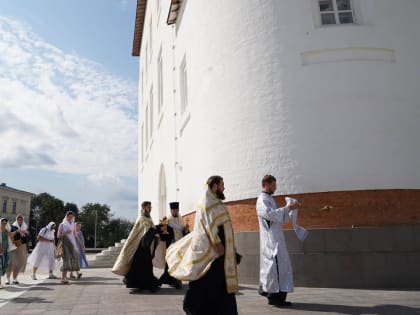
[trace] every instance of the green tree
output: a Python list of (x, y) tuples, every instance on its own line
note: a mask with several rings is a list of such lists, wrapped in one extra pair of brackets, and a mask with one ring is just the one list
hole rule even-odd
[(69, 211), (73, 211), (71, 212), (75, 213), (75, 217), (77, 218), (79, 214), (79, 210), (76, 204), (67, 202), (64, 206), (64, 210), (66, 214)]
[(98, 203), (88, 203), (81, 208), (80, 217), (82, 224), (83, 228), (83, 232), (85, 239), (87, 247), (94, 247), (95, 235), (95, 223), (96, 225), (96, 247), (101, 247), (105, 246), (104, 243), (105, 237), (107, 233), (106, 227), (109, 223), (112, 216), (111, 211), (108, 205), (104, 204), (102, 205)]
[(34, 196), (31, 200), (30, 225), (30, 227), (32, 238), (33, 243), (34, 245), (38, 231), (52, 221), (56, 223), (57, 227), (61, 223), (64, 217), (66, 211), (65, 210), (63, 201), (47, 193), (42, 193)]
[(104, 247), (112, 246), (117, 242), (121, 241), (121, 239), (127, 238), (128, 235), (133, 225), (134, 224), (130, 221), (125, 219), (119, 218), (114, 218), (116, 219), (111, 219), (105, 229), (104, 243)]

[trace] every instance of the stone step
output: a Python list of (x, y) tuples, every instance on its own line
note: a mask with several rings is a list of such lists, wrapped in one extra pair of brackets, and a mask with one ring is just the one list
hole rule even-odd
[(120, 242), (116, 242), (114, 246), (111, 246), (99, 253), (93, 256), (89, 257), (88, 261), (89, 263), (89, 267), (92, 268), (97, 268), (112, 267), (114, 264), (118, 256), (121, 251), (123, 246), (126, 241), (126, 239), (122, 239)]

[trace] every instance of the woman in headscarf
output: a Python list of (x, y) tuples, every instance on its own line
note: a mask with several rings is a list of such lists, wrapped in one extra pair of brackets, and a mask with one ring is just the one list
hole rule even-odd
[(9, 261), (10, 243), (11, 243), (10, 238), (13, 234), (10, 231), (10, 225), (8, 224), (8, 220), (5, 218), (1, 218), (0, 221), (0, 289), (2, 289), (1, 281), (1, 277), (2, 275), (3, 277), (6, 272)]
[[(82, 224), (81, 222), (77, 222), (75, 223), (76, 231), (76, 240), (78, 248), (79, 254), (79, 264), (80, 268), (88, 268), (88, 263), (85, 252), (85, 240), (83, 234), (81, 230)], [(73, 272), (70, 273), (70, 278), (76, 278), (73, 274)], [(78, 274), (81, 275), (81, 273)]]
[(58, 238), (62, 241), (63, 255), (63, 265), (61, 268), (62, 274), (61, 283), (68, 285), (67, 272), (77, 271), (77, 278), (80, 279), (81, 275), (79, 272), (80, 268), (79, 263), (79, 254), (76, 239), (76, 235), (75, 222), (75, 217), (73, 212), (69, 211), (66, 215), (61, 223), (58, 228)]
[(47, 226), (41, 229), (37, 237), (38, 242), (35, 248), (32, 253), (29, 257), (28, 262), (33, 266), (33, 270), (32, 279), (37, 280), (36, 274), (37, 270), (45, 271), (49, 271), (49, 279), (54, 279), (58, 278), (53, 274), (53, 272), (56, 266), (55, 259), (55, 234), (54, 236), (56, 226), (54, 222), (50, 222)]
[(28, 236), (29, 234), (28, 226), (25, 222), (23, 216), (19, 214), (16, 218), (15, 222), (11, 225), (11, 232), (14, 232), (13, 241), (17, 247), (16, 249), (11, 252), (10, 259), (6, 274), (7, 280), (6, 284), (10, 284), (10, 277), (13, 272), (13, 284), (20, 284), (17, 278), (19, 273), (24, 273), (26, 268), (28, 252), (27, 247)]

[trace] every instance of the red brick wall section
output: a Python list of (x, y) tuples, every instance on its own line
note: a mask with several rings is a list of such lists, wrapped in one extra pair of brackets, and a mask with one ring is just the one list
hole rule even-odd
[[(306, 228), (332, 228), (401, 225), (420, 224), (420, 190), (373, 190), (326, 192), (287, 195), (297, 199), (302, 203), (302, 207), (299, 211), (298, 223)], [(226, 202), (230, 214), (235, 232), (244, 231), (258, 231), (258, 221), (255, 208), (256, 198), (243, 200)], [(184, 216), (184, 220), (189, 224), (192, 230), (195, 214), (192, 213)], [(279, 206), (285, 205), (284, 196), (274, 196)], [(291, 225), (286, 223), (285, 228), (290, 229)]]

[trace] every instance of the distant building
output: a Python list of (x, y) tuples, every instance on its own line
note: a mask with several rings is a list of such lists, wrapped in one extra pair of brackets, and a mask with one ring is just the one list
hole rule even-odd
[(30, 207), (31, 199), (34, 194), (21, 190), (7, 186), (6, 183), (0, 183), (0, 200), (1, 204), (0, 213), (0, 217), (4, 217), (8, 219), (12, 223), (14, 222), (17, 215), (21, 213), (24, 217), (28, 225), (29, 223)]

